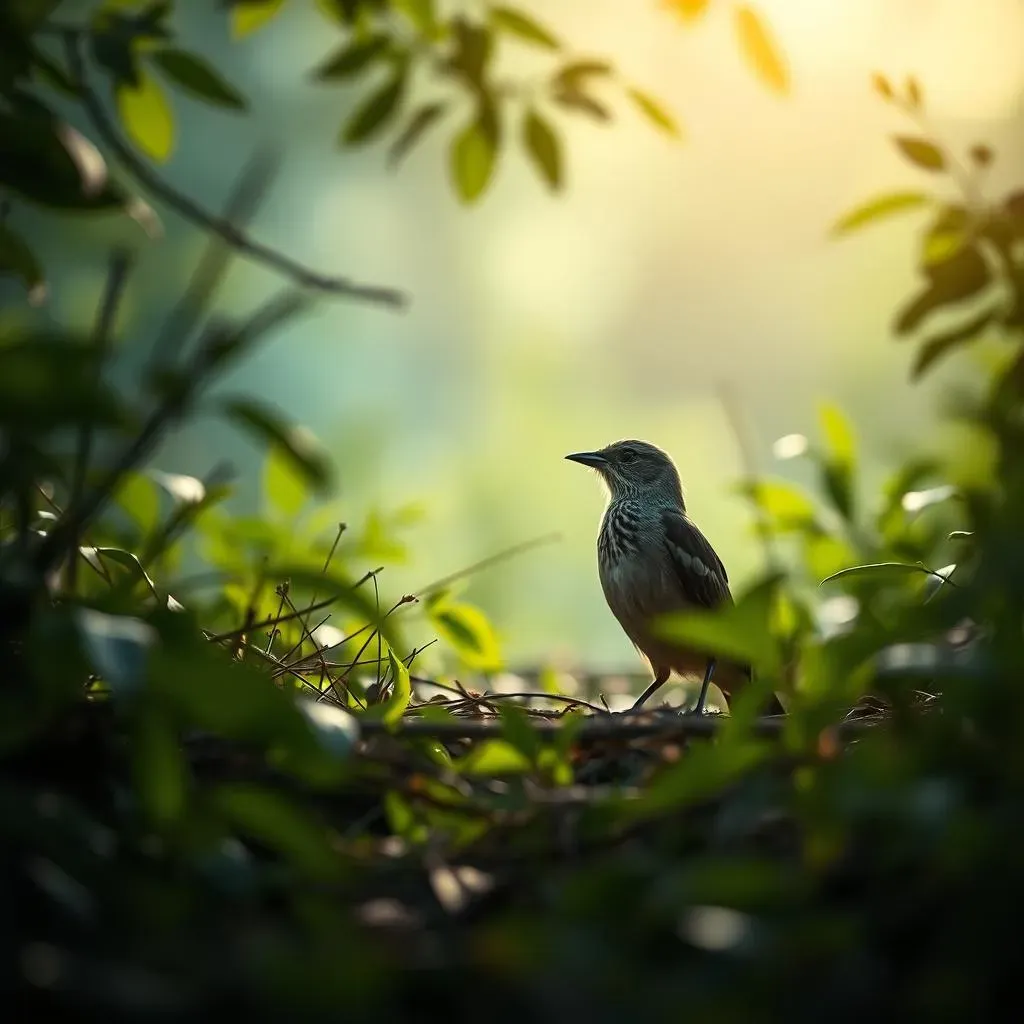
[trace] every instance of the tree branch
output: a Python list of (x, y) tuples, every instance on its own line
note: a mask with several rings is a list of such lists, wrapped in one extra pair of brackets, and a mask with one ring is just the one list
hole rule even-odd
[(138, 184), (190, 222), (219, 237), (235, 251), (265, 265), (290, 278), (301, 287), (367, 302), (376, 303), (398, 308), (406, 305), (407, 297), (398, 290), (382, 286), (358, 284), (347, 278), (327, 275), (309, 268), (286, 255), (255, 240), (228, 220), (214, 214), (174, 188), (143, 162), (123, 139), (106, 112), (100, 99), (88, 84), (81, 48), (81, 33), (69, 28), (63, 35), (71, 76), (79, 92), (82, 104), (96, 132)]

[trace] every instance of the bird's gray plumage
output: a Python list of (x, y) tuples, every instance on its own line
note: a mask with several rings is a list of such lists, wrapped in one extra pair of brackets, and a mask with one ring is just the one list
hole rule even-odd
[[(609, 607), (632, 642), (650, 662), (656, 679), (637, 704), (641, 703), (675, 671), (687, 675), (703, 673), (707, 682), (716, 663), (705, 653), (667, 641), (653, 633), (652, 621), (670, 612), (695, 608), (712, 609), (732, 600), (726, 568), (711, 545), (688, 515), (676, 467), (666, 453), (645, 441), (623, 440), (594, 452), (579, 453), (566, 457), (599, 470), (610, 494), (598, 536), (598, 561), (600, 581)], [(750, 678), (747, 665), (719, 662), (715, 682), (728, 694)]]

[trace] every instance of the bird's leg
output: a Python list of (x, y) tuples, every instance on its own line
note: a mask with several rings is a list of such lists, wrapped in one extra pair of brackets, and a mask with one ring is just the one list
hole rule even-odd
[(671, 669), (658, 669), (654, 680), (635, 702), (633, 706), (633, 710), (640, 708), (653, 694), (657, 690), (666, 682), (670, 674)]
[(705, 702), (716, 664), (716, 659), (710, 658), (707, 663), (700, 693), (697, 703), (692, 713), (696, 715), (704, 715)]

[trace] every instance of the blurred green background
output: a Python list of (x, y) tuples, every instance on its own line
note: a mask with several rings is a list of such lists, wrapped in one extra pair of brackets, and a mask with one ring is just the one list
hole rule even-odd
[[(228, 48), (224, 15), (212, 5), (182, 5), (181, 44), (207, 57), (252, 97), (251, 116), (237, 118), (175, 95), (178, 147), (165, 172), (180, 189), (217, 208), (253, 148), (272, 143), (284, 156), (283, 171), (252, 229), (257, 237), (315, 267), (406, 290), (413, 302), (404, 313), (328, 302), (242, 365), (225, 387), (271, 399), (323, 437), (338, 464), (343, 516), (357, 523), (370, 511), (418, 507), (423, 513), (406, 531), (411, 559), (386, 570), (388, 592), (399, 594), (518, 542), (556, 530), (564, 539), (473, 577), (466, 593), (492, 617), (512, 668), (551, 662), (604, 672), (641, 666), (606, 608), (597, 579), (594, 546), (603, 497), (595, 477), (562, 460), (565, 453), (634, 435), (666, 447), (679, 464), (691, 513), (719, 550), (737, 587), (757, 571), (760, 555), (747, 507), (733, 491), (744, 464), (720, 399), (723, 384), (741, 405), (759, 470), (797, 476), (795, 463), (772, 464), (771, 445), (781, 434), (814, 430), (818, 399), (838, 400), (857, 426), (869, 486), (908, 454), (937, 441), (936, 405), (946, 386), (964, 380), (967, 358), (949, 360), (920, 388), (905, 387), (909, 349), (892, 344), (888, 314), (913, 287), (906, 252), (923, 221), (915, 213), (850, 240), (829, 240), (828, 227), (849, 208), (877, 192), (920, 187), (920, 174), (894, 156), (888, 137), (904, 125), (869, 89), (871, 72), (916, 76), (924, 88), (931, 122), (954, 147), (986, 140), (999, 154), (989, 182), (997, 195), (1021, 180), (1024, 7), (1018, 0), (764, 0), (760, 5), (789, 63), (794, 88), (785, 98), (768, 93), (741, 65), (724, 6), (691, 31), (654, 0), (550, 0), (524, 5), (584, 52), (612, 56), (626, 77), (661, 98), (685, 127), (682, 144), (657, 134), (621, 102), (611, 131), (579, 118), (568, 123), (568, 189), (553, 198), (521, 160), (504, 155), (494, 187), (472, 212), (460, 207), (445, 176), (444, 137), (429, 138), (392, 174), (379, 145), (342, 153), (335, 147), (336, 127), (364, 90), (316, 87), (303, 74), (337, 44), (315, 11), (291, 4), (271, 30)], [(33, 225), (41, 258), (54, 273), (49, 313), (56, 322), (87, 323), (106, 269), (97, 258), (91, 278), (80, 262), (101, 241), (129, 240), (145, 246), (123, 319), (125, 338), (146, 338), (193, 267), (202, 243), (199, 234), (167, 214), (163, 241), (144, 243), (138, 228), (119, 217), (68, 228), (19, 209), (16, 221)], [(240, 470), (236, 510), (256, 508), (261, 454), (244, 439), (213, 420), (198, 422), (168, 441), (154, 463), (165, 470), (202, 475), (225, 458)], [(253, 307), (272, 279), (266, 271), (239, 264), (221, 305), (232, 311)], [(530, 48), (508, 48), (502, 59), (528, 64)]]

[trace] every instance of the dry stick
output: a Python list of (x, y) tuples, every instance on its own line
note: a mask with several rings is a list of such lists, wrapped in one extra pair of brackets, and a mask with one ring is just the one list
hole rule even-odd
[[(246, 628), (253, 630), (257, 630), (295, 619), (327, 607), (339, 600), (337, 595), (306, 607), (302, 612), (292, 613), (275, 618), (269, 618), (259, 622), (255, 622)], [(236, 629), (219, 634), (207, 635), (207, 639), (213, 642), (218, 643), (237, 638), (243, 630)], [(382, 566), (377, 569), (369, 571), (352, 585), (352, 590), (357, 589), (382, 570)]]
[(79, 91), (82, 104), (96, 132), (138, 183), (184, 218), (220, 238), (238, 253), (260, 262), (292, 279), (300, 287), (369, 302), (378, 303), (398, 308), (406, 304), (406, 298), (399, 290), (379, 286), (358, 284), (345, 277), (326, 275), (311, 269), (282, 253), (253, 239), (228, 220), (212, 213), (172, 187), (135, 155), (111, 121), (97, 95), (86, 83), (85, 68), (81, 50), (82, 32), (69, 28), (63, 35), (73, 80)]
[[(114, 323), (128, 277), (130, 262), (126, 253), (119, 250), (113, 253), (110, 259), (104, 292), (93, 333), (96, 363), (93, 376), (93, 387), (99, 385), (109, 346)], [(83, 422), (80, 427), (73, 471), (69, 504), (73, 507), (79, 500), (84, 487), (92, 450), (93, 430), (91, 422)], [(67, 573), (67, 591), (73, 594), (76, 586), (78, 560), (75, 556), (80, 540), (74, 535), (69, 538)]]
[[(520, 692), (495, 694), (486, 692), (480, 696), (487, 700), (506, 698), (522, 698), (545, 699), (572, 705), (582, 706), (601, 714), (606, 714), (606, 710), (584, 700), (566, 695), (545, 693), (546, 692)], [(461, 691), (451, 686), (421, 676), (410, 676), (411, 681), (419, 685), (428, 685), (454, 693), (461, 693)], [(475, 701), (479, 698), (469, 698)], [(430, 701), (423, 704), (429, 705)]]

